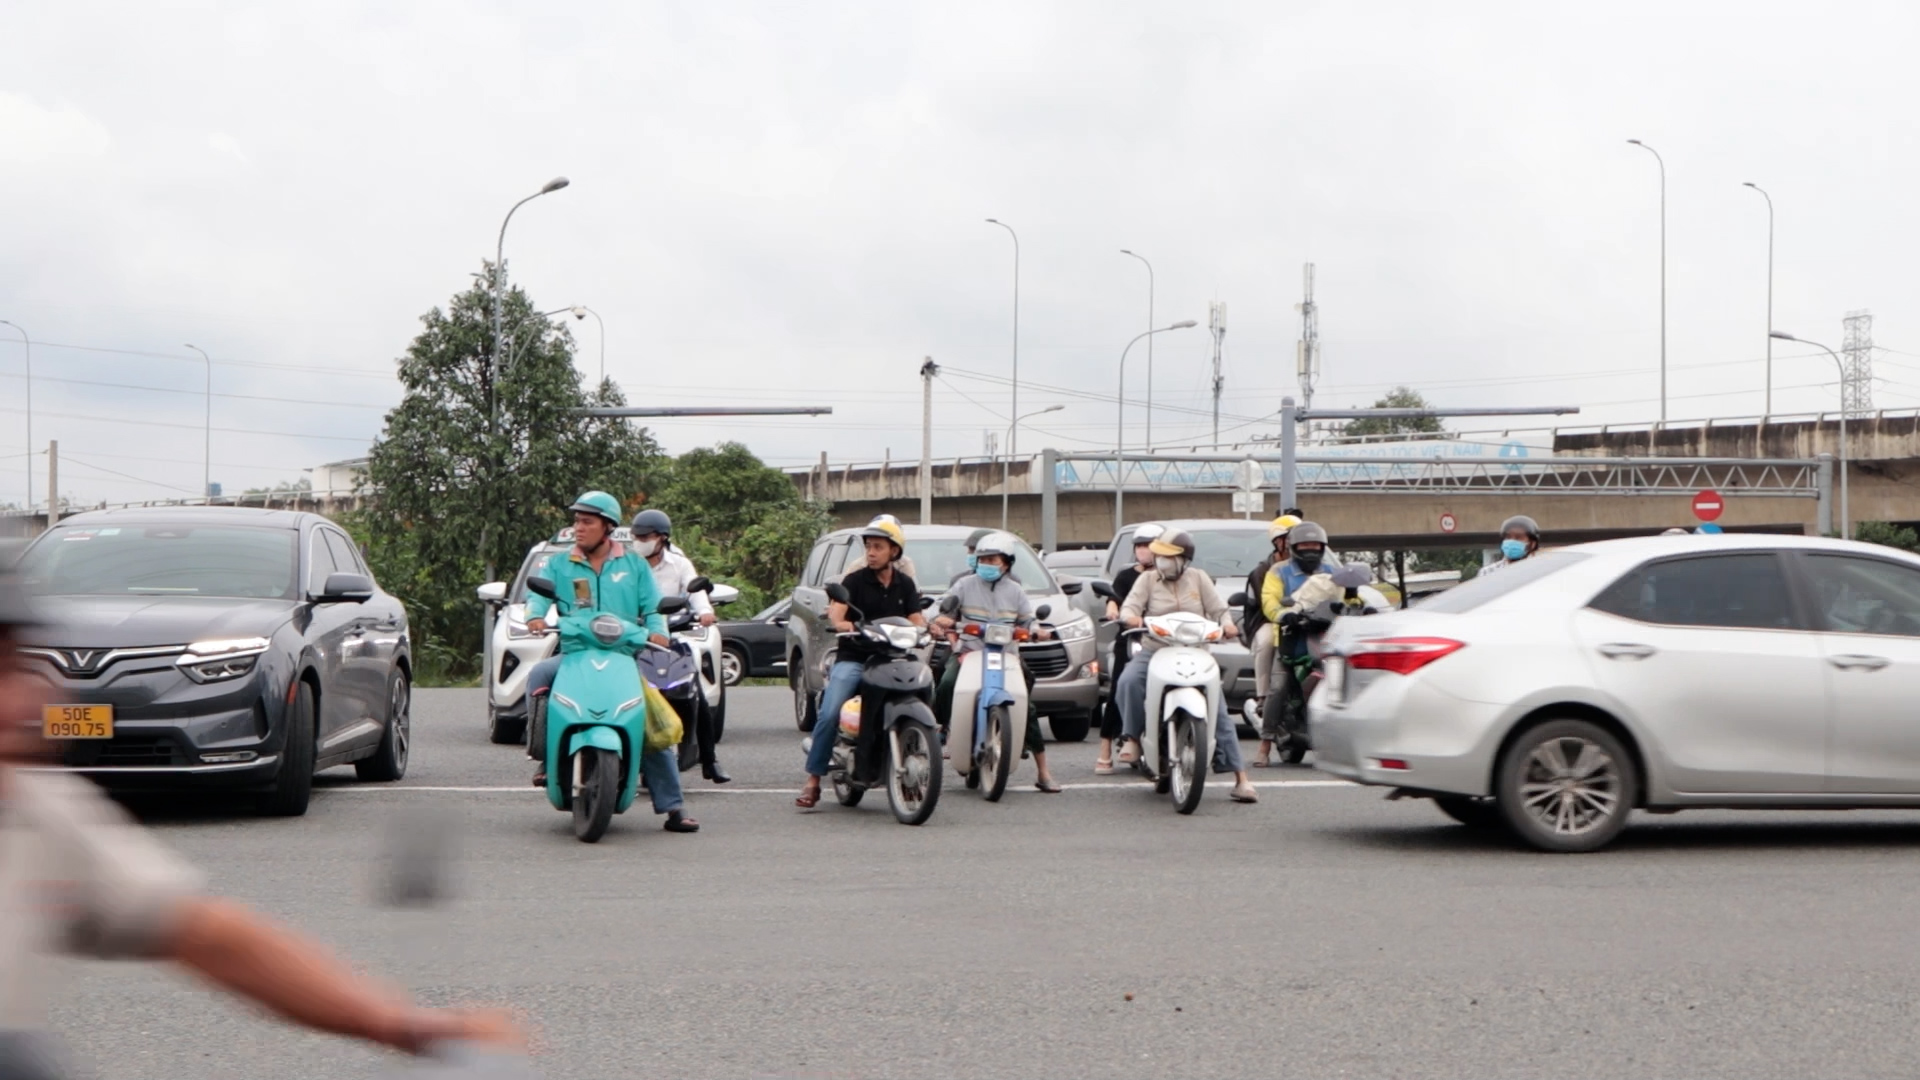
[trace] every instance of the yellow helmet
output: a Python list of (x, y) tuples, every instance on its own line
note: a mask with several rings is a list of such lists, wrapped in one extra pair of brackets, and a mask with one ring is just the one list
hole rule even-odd
[(904, 553), (905, 539), (903, 531), (895, 520), (889, 520), (887, 515), (874, 520), (860, 532), (861, 538), (883, 538), (892, 542), (900, 552)]
[(1268, 533), (1270, 542), (1289, 533), (1294, 526), (1300, 525), (1303, 519), (1289, 514), (1275, 518), (1269, 525)]

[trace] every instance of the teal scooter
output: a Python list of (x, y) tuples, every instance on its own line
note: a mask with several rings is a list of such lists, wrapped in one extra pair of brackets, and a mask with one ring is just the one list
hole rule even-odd
[[(574, 833), (579, 840), (592, 844), (603, 836), (614, 814), (626, 812), (638, 795), (640, 754), (644, 745), (646, 708), (644, 689), (634, 657), (649, 641), (645, 626), (611, 613), (582, 610), (558, 595), (550, 579), (536, 576), (527, 580), (528, 591), (553, 601), (560, 613), (558, 628), (563, 660), (545, 704), (545, 753), (548, 801), (555, 809), (572, 811)], [(663, 598), (660, 611), (667, 615), (687, 603), (683, 597)]]

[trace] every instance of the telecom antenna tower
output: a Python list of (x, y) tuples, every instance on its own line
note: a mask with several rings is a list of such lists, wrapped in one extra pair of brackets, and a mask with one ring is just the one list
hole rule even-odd
[(1213, 425), (1213, 440), (1217, 447), (1219, 440), (1219, 416), (1223, 384), (1222, 363), (1223, 343), (1226, 330), (1226, 306), (1223, 301), (1210, 302), (1210, 316), (1209, 325), (1213, 338), (1212, 369)]
[(1310, 410), (1313, 397), (1314, 384), (1321, 371), (1320, 348), (1317, 327), (1317, 307), (1313, 299), (1314, 265), (1308, 262), (1304, 268), (1304, 300), (1296, 308), (1302, 315), (1302, 336), (1298, 344), (1297, 373), (1303, 399), (1303, 409)]
[(1844, 331), (1843, 350), (1845, 374), (1842, 391), (1842, 409), (1845, 416), (1856, 417), (1872, 412), (1872, 316), (1867, 310), (1848, 312), (1843, 321)]

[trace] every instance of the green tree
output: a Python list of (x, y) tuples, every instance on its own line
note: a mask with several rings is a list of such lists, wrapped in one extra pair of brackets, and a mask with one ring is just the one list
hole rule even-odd
[(571, 411), (589, 404), (624, 405), (620, 392), (608, 381), (589, 397), (573, 362), (574, 343), (568, 329), (541, 317), (525, 293), (515, 287), (504, 297), (503, 316), (508, 358), (496, 365), (492, 322), (492, 265), (471, 288), (422, 317), (423, 329), (397, 363), (404, 394), (371, 449), (367, 476), (379, 495), (379, 504), (355, 522), (383, 584), (406, 603), (422, 662), (456, 678), (478, 668), (482, 614), (472, 590), (491, 573), (502, 577), (516, 570), (530, 546), (566, 524), (565, 507), (584, 489), (608, 490), (630, 507), (644, 501), (663, 459), (655, 440), (622, 419), (584, 418)]
[[(1362, 418), (1353, 420), (1346, 424), (1343, 433), (1348, 436), (1383, 436), (1443, 433), (1444, 427), (1438, 418), (1426, 417), (1422, 418)], [(1427, 409), (1432, 407), (1422, 394), (1406, 386), (1400, 386), (1375, 402), (1371, 408)]]
[(676, 542), (708, 577), (734, 585), (742, 591), (741, 608), (757, 610), (791, 589), (816, 538), (830, 526), (829, 503), (804, 499), (784, 472), (765, 465), (741, 443), (727, 442), (714, 447), (691, 450), (674, 461), (653, 504), (673, 517)]
[(1889, 522), (1865, 521), (1856, 525), (1854, 539), (1862, 542), (1879, 544), (1908, 551), (1920, 551), (1920, 533), (1909, 527)]

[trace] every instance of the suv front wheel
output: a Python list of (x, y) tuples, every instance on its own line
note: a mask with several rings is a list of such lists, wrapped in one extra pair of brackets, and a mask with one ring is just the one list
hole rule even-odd
[(789, 682), (792, 695), (795, 720), (799, 731), (803, 733), (810, 733), (815, 726), (817, 715), (817, 704), (813, 694), (805, 688), (800, 659), (796, 656), (789, 664)]

